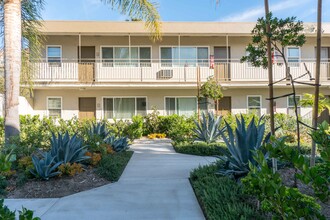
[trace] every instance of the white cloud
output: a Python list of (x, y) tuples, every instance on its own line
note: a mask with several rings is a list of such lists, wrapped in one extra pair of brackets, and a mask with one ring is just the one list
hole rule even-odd
[[(250, 8), (244, 11), (237, 13), (231, 14), (225, 17), (220, 19), (222, 21), (229, 21), (233, 22), (238, 21), (254, 21), (259, 17), (264, 16), (265, 10), (264, 12), (264, 7), (263, 5), (255, 8)], [(302, 1), (296, 0), (284, 0), (286, 1), (281, 1), (277, 3), (270, 5), (270, 11), (275, 12), (286, 10), (293, 8), (295, 8), (303, 5), (311, 1), (309, 0), (300, 0)], [(307, 6), (306, 9), (310, 9)]]

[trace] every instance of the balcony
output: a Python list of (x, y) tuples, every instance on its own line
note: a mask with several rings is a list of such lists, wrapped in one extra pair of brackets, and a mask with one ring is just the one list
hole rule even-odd
[[(205, 82), (209, 76), (214, 76), (221, 82), (225, 84), (260, 83), (266, 83), (268, 80), (268, 73), (266, 69), (253, 67), (248, 63), (242, 63), (238, 60), (231, 60), (228, 62), (216, 62), (210, 69), (210, 62), (206, 60), (196, 62), (184, 61), (169, 61), (150, 60), (141, 62), (117, 62), (79, 62), (76, 60), (64, 60), (59, 63), (49, 63), (45, 61), (31, 62), (32, 68), (34, 75), (35, 82), (74, 83), (161, 83), (196, 83), (199, 73), (201, 82)], [(304, 64), (305, 63), (313, 78), (315, 71), (315, 62), (311, 61), (307, 61), (303, 63), (291, 63), (290, 71), (294, 78), (300, 76), (306, 72)], [(274, 80), (279, 80), (285, 77), (285, 67), (283, 63), (274, 63), (273, 68)], [(330, 78), (330, 62), (321, 62), (321, 81), (328, 81)], [(309, 81), (310, 77), (306, 75), (299, 80), (303, 81)]]

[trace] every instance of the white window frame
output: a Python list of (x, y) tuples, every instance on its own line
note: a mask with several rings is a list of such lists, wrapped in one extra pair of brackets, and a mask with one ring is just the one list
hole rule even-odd
[[(210, 58), (210, 46), (196, 45), (187, 45), (181, 46), (183, 45), (161, 45), (163, 46), (159, 46), (159, 62), (160, 62), (162, 67), (174, 67), (176, 66), (173, 66), (173, 48), (176, 47), (182, 48), (189, 47), (195, 47), (197, 50), (196, 49), (197, 64), (198, 62), (198, 48), (208, 48), (208, 56), (207, 61), (208, 59), (208, 65), (206, 66), (199, 66), (202, 68), (204, 67), (209, 68)], [(164, 65), (161, 63), (162, 59), (161, 54), (161, 49), (163, 48), (171, 48), (172, 55), (172, 59), (171, 66)]]
[(246, 98), (247, 102), (247, 113), (249, 113), (250, 109), (249, 102), (249, 98), (252, 97), (259, 97), (260, 99), (260, 108), (259, 106), (260, 110), (260, 114), (262, 114), (261, 110), (262, 112), (262, 95), (247, 95), (247, 100)]
[(51, 63), (49, 61), (48, 48), (53, 47), (59, 47), (60, 49), (60, 59), (59, 63), (62, 63), (62, 52), (63, 54), (62, 49), (62, 45), (47, 45), (46, 48), (46, 53), (47, 63)]
[[(290, 106), (289, 102), (289, 98), (292, 97), (293, 99), (293, 95), (289, 96), (287, 98), (287, 114), (289, 114), (289, 110), (290, 108), (294, 109), (295, 108), (294, 104), (293, 106)], [(301, 106), (298, 102), (297, 108), (298, 106), (298, 113), (301, 114)], [(302, 99), (302, 95), (296, 95), (296, 97), (299, 97), (299, 101), (303, 100)]]
[[(115, 55), (115, 48), (123, 48), (121, 47), (131, 48), (135, 47), (138, 48), (138, 67), (140, 67), (140, 48), (150, 48), (150, 65), (152, 62), (152, 46), (150, 45), (130, 45), (132, 46), (126, 45), (101, 45), (100, 48), (100, 63), (104, 63), (102, 61), (103, 59), (102, 48), (113, 48), (113, 66), (102, 66), (105, 67), (127, 67), (125, 66), (116, 66), (115, 63), (116, 60)], [(130, 62), (131, 59), (129, 58), (127, 62)], [(149, 67), (149, 66), (145, 66), (145, 67)], [(151, 67), (151, 64), (150, 66)]]
[[(286, 59), (288, 63), (288, 66), (292, 68), (298, 68), (300, 67), (301, 59), (301, 47), (292, 46), (288, 46), (287, 48), (286, 46)], [(293, 49), (291, 48), (296, 49), (298, 49), (299, 53), (298, 62), (298, 65), (291, 65), (293, 64), (297, 64), (296, 62), (289, 62), (289, 49)]]
[(63, 108), (63, 100), (62, 96), (47, 96), (46, 99), (47, 111), (47, 115), (49, 118), (49, 109), (50, 111), (49, 106), (49, 99), (52, 98), (59, 98), (61, 101), (61, 114), (60, 118), (62, 118)]
[[(114, 102), (115, 104), (114, 99), (117, 98), (134, 98), (135, 100), (135, 109), (134, 116), (137, 116), (137, 98), (145, 98), (146, 100), (146, 114), (148, 114), (148, 97), (146, 96), (102, 96), (102, 116), (104, 120), (106, 118), (105, 115), (104, 103), (104, 99), (108, 98), (112, 98), (113, 100), (113, 110), (114, 108)], [(131, 120), (131, 118), (122, 118), (120, 119), (127, 120)], [(115, 118), (109, 118), (106, 120), (112, 120)]]
[(164, 112), (165, 110), (164, 114), (165, 113), (164, 115), (169, 115), (167, 114), (166, 103), (166, 98), (175, 98), (175, 114), (177, 114), (177, 99), (180, 98), (195, 98), (196, 100), (196, 109), (198, 109), (198, 98), (195, 96), (164, 96)]

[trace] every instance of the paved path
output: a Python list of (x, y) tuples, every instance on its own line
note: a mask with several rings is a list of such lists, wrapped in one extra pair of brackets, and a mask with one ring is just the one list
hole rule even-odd
[(194, 168), (214, 161), (214, 158), (185, 155), (175, 153), (172, 147), (169, 143), (164, 143), (142, 140), (137, 142), (130, 148), (135, 151), (119, 182), (107, 185), (91, 190), (79, 193), (59, 199), (43, 199), (11, 200), (9, 199), (4, 202), (12, 209), (19, 209), (23, 206), (36, 211), (36, 215), (41, 217), (44, 220), (73, 220), (75, 219), (84, 220), (121, 219), (119, 220), (148, 219), (152, 220), (161, 219), (184, 219), (195, 220), (204, 219), (203, 215), (188, 179), (190, 171)]

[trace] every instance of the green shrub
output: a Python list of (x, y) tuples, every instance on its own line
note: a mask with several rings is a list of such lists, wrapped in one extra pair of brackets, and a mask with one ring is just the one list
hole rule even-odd
[[(3, 220), (15, 220), (15, 212), (17, 211), (11, 211), (8, 207), (4, 205), (4, 201), (2, 198), (0, 201), (0, 219)], [(40, 218), (38, 217), (33, 217), (34, 212), (31, 210), (25, 209), (27, 208), (22, 207), (22, 210), (17, 212), (19, 212), (19, 220), (40, 220)]]
[(120, 177), (131, 157), (133, 153), (132, 151), (126, 151), (118, 153), (112, 154), (111, 154), (103, 156), (101, 160), (98, 165), (97, 170), (96, 172), (102, 177), (110, 181), (118, 181)]
[(176, 114), (172, 115), (166, 116), (159, 116), (159, 133), (165, 133), (167, 137), (171, 138), (174, 142), (192, 141), (193, 139), (193, 130), (196, 126), (194, 122), (195, 117), (190, 117), (180, 116)]
[(161, 133), (159, 129), (160, 123), (160, 113), (154, 106), (152, 109), (153, 111), (145, 116), (144, 135), (146, 135), (154, 133)]
[(221, 155), (223, 154), (219, 151), (219, 147), (226, 149), (225, 148), (225, 144), (223, 143), (215, 143), (209, 144), (202, 142), (196, 142), (192, 143), (186, 142), (180, 142), (182, 143), (177, 143), (173, 144), (173, 147), (177, 153), (189, 154), (191, 155), (206, 156), (210, 156)]
[(261, 151), (258, 151), (254, 157), (258, 164), (258, 167), (251, 163), (249, 163), (250, 169), (249, 173), (242, 181), (246, 193), (257, 196), (257, 197), (260, 202), (262, 210), (272, 213), (273, 219), (302, 219), (300, 218), (309, 219), (324, 219), (320, 212), (321, 207), (314, 198), (303, 194), (296, 188), (291, 188), (284, 185), (280, 176), (277, 172), (274, 175), (272, 168), (270, 168)]
[(248, 202), (251, 199), (243, 193), (240, 185), (234, 181), (226, 177), (222, 177), (215, 174), (218, 169), (218, 165), (216, 164), (200, 167), (192, 171), (190, 177), (191, 183), (200, 204), (204, 212), (206, 219), (213, 220), (221, 219), (225, 220), (250, 219), (265, 219), (259, 211), (253, 205)]
[(8, 185), (8, 183), (5, 177), (0, 174), (0, 198), (4, 197), (7, 193), (6, 189)]
[(131, 123), (127, 120), (121, 120), (123, 119), (118, 120), (114, 119), (114, 123), (108, 125), (108, 129), (111, 133), (112, 134), (119, 137), (128, 136), (128, 131), (129, 123)]
[(137, 139), (138, 139), (142, 137), (144, 131), (143, 130), (144, 119), (143, 116), (137, 115), (138, 116), (133, 116), (131, 125), (130, 123), (127, 130), (128, 137), (132, 140)]

